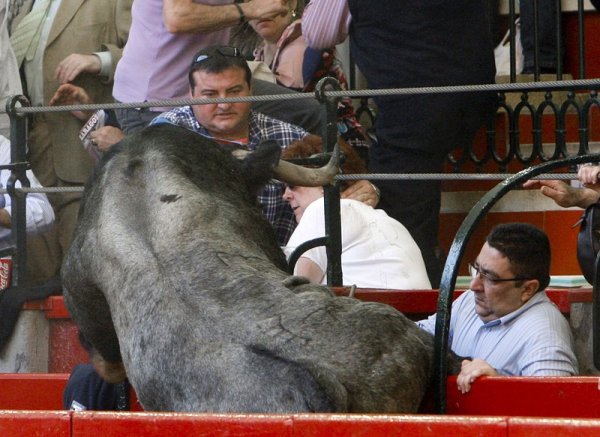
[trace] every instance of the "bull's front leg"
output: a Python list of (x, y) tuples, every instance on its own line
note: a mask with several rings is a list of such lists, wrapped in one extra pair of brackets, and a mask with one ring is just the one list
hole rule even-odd
[(98, 373), (109, 383), (116, 383), (124, 380), (126, 376), (121, 357), (118, 338), (113, 324), (109, 306), (102, 292), (94, 285), (85, 280), (80, 273), (86, 270), (78, 269), (79, 259), (74, 264), (71, 257), (63, 265), (62, 273), (63, 289), (65, 304), (84, 339), (83, 343), (90, 355), (91, 360)]

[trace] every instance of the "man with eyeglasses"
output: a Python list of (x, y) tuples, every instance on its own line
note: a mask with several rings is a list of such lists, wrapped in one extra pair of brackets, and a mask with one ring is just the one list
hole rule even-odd
[[(228, 102), (186, 106), (175, 108), (156, 117), (151, 124), (169, 123), (184, 127), (233, 149), (238, 148), (253, 150), (261, 141), (274, 140), (283, 148), (309, 135), (304, 129), (251, 110), (251, 102)], [(226, 46), (213, 46), (199, 51), (194, 57), (188, 74), (191, 98), (201, 98), (247, 97), (252, 95), (250, 68), (238, 48)], [(283, 199), (284, 185), (279, 182), (272, 182), (265, 187), (258, 197), (263, 209), (263, 214), (275, 228), (280, 245), (285, 246), (296, 224), (290, 205)], [(356, 186), (352, 188), (352, 193), (348, 197), (365, 202), (377, 203), (377, 194), (366, 180)]]
[[(458, 389), (464, 393), (469, 391), (473, 382), (480, 376), (571, 376), (578, 373), (578, 363), (573, 351), (573, 341), (568, 323), (555, 305), (549, 299), (544, 290), (550, 281), (550, 246), (546, 233), (529, 224), (511, 223), (497, 226), (490, 232), (476, 260), (469, 267), (472, 277), (470, 288), (453, 302), (448, 346), (458, 355), (471, 358), (463, 361), (462, 368), (457, 380)], [(436, 315), (416, 323), (434, 335)]]

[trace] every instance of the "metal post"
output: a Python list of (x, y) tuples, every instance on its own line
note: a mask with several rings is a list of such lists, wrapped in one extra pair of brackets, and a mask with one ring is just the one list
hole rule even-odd
[(556, 4), (556, 11), (555, 24), (557, 32), (556, 35), (557, 59), (557, 80), (563, 80), (563, 56), (562, 27), (562, 0), (555, 0)]
[(584, 0), (578, 0), (578, 9), (579, 47), (579, 79), (585, 79), (586, 75), (585, 68), (586, 70), (585, 61), (585, 35), (584, 12)]
[[(600, 331), (599, 333), (600, 325), (600, 299), (598, 287), (600, 287), (600, 267), (599, 269), (600, 261), (600, 250), (597, 255), (594, 270), (593, 296), (592, 307), (592, 330), (593, 358), (593, 362), (596, 369), (600, 369)], [(590, 222), (589, 226), (591, 226)]]
[(509, 0), (509, 39), (510, 43), (509, 47), (510, 67), (510, 82), (515, 84), (516, 80), (516, 49), (515, 44), (516, 34), (515, 15), (516, 17), (515, 4), (515, 0)]
[[(327, 275), (327, 283), (331, 286), (343, 286), (341, 262), (341, 252), (342, 248), (341, 239), (340, 210), (340, 200), (339, 185), (336, 183), (324, 187), (325, 228), (326, 234), (329, 238), (329, 243), (326, 247), (328, 260)], [(321, 116), (325, 121), (323, 135), (323, 148), (325, 152), (332, 152), (337, 141), (337, 106), (339, 98), (326, 98), (324, 91), (339, 91), (341, 88), (338, 81), (329, 77), (319, 81), (316, 87), (316, 95), (321, 104)]]
[(26, 275), (26, 194), (16, 192), (15, 188), (18, 181), (22, 187), (30, 187), (26, 174), (28, 164), (26, 160), (27, 119), (25, 115), (16, 112), (17, 105), (24, 106), (31, 106), (26, 96), (13, 96), (7, 101), (6, 109), (11, 121), (11, 174), (6, 187), (11, 197), (11, 234), (13, 246), (11, 285), (16, 286), (22, 283)]
[(533, 1), (533, 26), (534, 58), (534, 81), (540, 81), (540, 69), (539, 60), (540, 56), (539, 37), (539, 9), (537, 1)]

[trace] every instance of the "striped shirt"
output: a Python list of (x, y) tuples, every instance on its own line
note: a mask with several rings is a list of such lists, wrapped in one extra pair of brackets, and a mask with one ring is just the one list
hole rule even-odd
[[(273, 179), (257, 197), (262, 207), (264, 217), (272, 224), (275, 229), (280, 246), (285, 246), (296, 226), (296, 222), (292, 210), (287, 201), (282, 198), (285, 188), (284, 184)], [(309, 133), (297, 126), (272, 118), (261, 113), (251, 111), (249, 117), (249, 143), (243, 147), (253, 151), (261, 141), (275, 140), (283, 150), (294, 141), (304, 138)], [(154, 119), (151, 124), (169, 123), (184, 127), (208, 138), (213, 138), (211, 134), (199, 123), (194, 114), (191, 106), (183, 106), (161, 114)]]
[(352, 18), (348, 5), (347, 0), (321, 0), (317, 1), (311, 1), (306, 7), (303, 13), (302, 22), (302, 33), (309, 47), (324, 49), (334, 46), (343, 42), (348, 35)]
[[(519, 309), (496, 320), (484, 323), (475, 312), (475, 299), (474, 292), (469, 290), (457, 298), (452, 307), (449, 337), (449, 347), (460, 356), (482, 359), (492, 366), (500, 375), (515, 376), (570, 376), (578, 373), (578, 363), (573, 351), (573, 341), (568, 323), (558, 309), (543, 290), (537, 293)], [(420, 327), (434, 335), (436, 316), (417, 322)]]

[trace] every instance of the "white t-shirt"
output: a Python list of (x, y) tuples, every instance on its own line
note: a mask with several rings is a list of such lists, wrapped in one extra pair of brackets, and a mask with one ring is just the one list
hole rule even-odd
[[(390, 217), (383, 210), (375, 209), (361, 202), (349, 199), (342, 199), (340, 206), (342, 237), (342, 250), (341, 259), (344, 285), (354, 285), (367, 288), (414, 289), (430, 289), (431, 287), (420, 250), (408, 231), (401, 223)], [(284, 250), (288, 258), (296, 247), (305, 241), (325, 236), (324, 213), (324, 201), (322, 197), (308, 206)], [(324, 273), (327, 268), (327, 259), (325, 246), (320, 246), (305, 252), (302, 256), (308, 258), (320, 267)], [(325, 277), (321, 283), (327, 282)]]
[[(52, 207), (45, 194), (41, 193), (28, 193), (26, 199), (26, 232), (29, 234), (36, 234), (48, 231), (54, 222), (55, 217)], [(4, 137), (0, 135), (0, 165), (5, 165), (11, 163), (10, 146), (10, 141)], [(10, 237), (12, 229), (0, 227), (0, 249), (4, 249), (12, 244)], [(0, 194), (0, 203), (11, 215), (11, 197), (7, 194)], [(26, 175), (32, 188), (42, 187), (41, 185), (31, 170), (27, 170)], [(10, 171), (5, 169), (0, 171), (0, 187), (5, 188), (10, 175)], [(19, 182), (16, 186), (20, 186)]]

